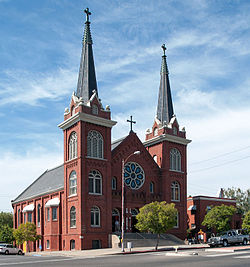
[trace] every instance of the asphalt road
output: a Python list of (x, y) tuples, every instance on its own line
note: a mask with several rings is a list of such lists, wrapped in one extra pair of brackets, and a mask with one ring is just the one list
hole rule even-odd
[(78, 266), (94, 266), (111, 267), (115, 266), (128, 267), (150, 267), (171, 266), (184, 267), (193, 266), (191, 267), (216, 266), (224, 267), (239, 266), (250, 267), (250, 251), (232, 252), (226, 252), (224, 251), (218, 252), (195, 250), (197, 251), (184, 251), (176, 253), (170, 252), (157, 252), (141, 254), (123, 255), (119, 255), (78, 258), (47, 256), (28, 256), (6, 255), (0, 255), (0, 266), (21, 266), (26, 267), (30, 266), (43, 267), (51, 266), (56, 267), (67, 266), (71, 267)]

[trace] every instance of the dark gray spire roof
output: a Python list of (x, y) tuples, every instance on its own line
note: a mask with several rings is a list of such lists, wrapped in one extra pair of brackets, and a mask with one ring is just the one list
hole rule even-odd
[(157, 114), (157, 118), (162, 124), (165, 120), (168, 124), (174, 114), (171, 93), (169, 78), (169, 74), (166, 59), (165, 51), (166, 49), (165, 44), (162, 45), (163, 53), (164, 53), (162, 57), (161, 71), (160, 75), (161, 75), (159, 91), (158, 99)]
[(92, 44), (93, 44), (91, 36), (90, 27), (89, 15), (91, 15), (88, 8), (87, 7), (84, 11), (86, 14), (86, 19), (82, 47), (82, 51), (80, 65), (78, 81), (77, 87), (77, 91), (76, 95), (79, 97), (82, 97), (85, 103), (90, 99), (93, 93), (94, 89), (97, 93), (97, 85), (95, 71), (93, 52), (92, 48)]

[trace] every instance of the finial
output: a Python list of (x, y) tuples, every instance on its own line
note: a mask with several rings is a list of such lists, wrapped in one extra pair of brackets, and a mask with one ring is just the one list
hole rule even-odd
[(91, 11), (90, 13), (89, 8), (87, 8), (83, 11), (86, 13), (86, 22), (89, 22), (89, 16), (91, 15)]
[(165, 52), (167, 48), (166, 47), (164, 43), (161, 47), (163, 50), (164, 55), (162, 56), (166, 56)]

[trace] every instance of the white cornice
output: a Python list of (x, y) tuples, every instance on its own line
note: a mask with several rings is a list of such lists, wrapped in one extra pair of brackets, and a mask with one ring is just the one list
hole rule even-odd
[(64, 130), (68, 128), (74, 124), (79, 121), (82, 121), (87, 122), (106, 127), (112, 128), (117, 122), (112, 120), (106, 119), (96, 116), (90, 114), (82, 113), (78, 112), (71, 117), (66, 120), (58, 125), (58, 127)]
[(194, 200), (206, 200), (210, 201), (225, 202), (236, 203), (236, 200), (234, 199), (218, 198), (212, 197), (195, 196), (191, 198)]
[(190, 143), (191, 141), (191, 140), (184, 138), (173, 135), (165, 134), (158, 136), (144, 142), (143, 143), (144, 146), (149, 146), (165, 141), (169, 141), (169, 142), (181, 144), (186, 145)]

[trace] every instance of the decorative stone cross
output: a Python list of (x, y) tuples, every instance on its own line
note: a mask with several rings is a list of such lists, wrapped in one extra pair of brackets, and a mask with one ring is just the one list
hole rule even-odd
[(133, 131), (132, 128), (133, 122), (134, 124), (137, 122), (132, 120), (132, 114), (130, 117), (130, 120), (127, 120), (127, 122), (130, 122), (130, 131), (132, 132)]
[(83, 11), (86, 13), (86, 22), (89, 22), (89, 16), (91, 15), (91, 11), (90, 13), (89, 8), (87, 8)]
[(165, 52), (167, 48), (166, 47), (164, 43), (162, 46), (161, 46), (163, 50), (164, 56), (166, 56), (165, 53)]

